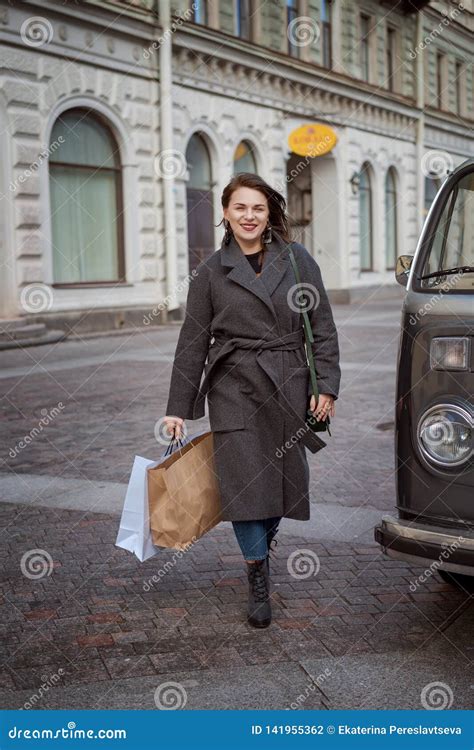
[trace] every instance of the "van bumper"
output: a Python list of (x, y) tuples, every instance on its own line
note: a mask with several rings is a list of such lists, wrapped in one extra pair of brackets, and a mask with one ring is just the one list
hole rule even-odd
[(465, 528), (449, 529), (442, 527), (424, 525), (417, 522), (410, 522), (387, 515), (382, 517), (380, 524), (375, 527), (374, 532), (375, 541), (380, 544), (384, 553), (391, 558), (404, 560), (416, 564), (420, 564), (430, 567), (436, 560), (436, 566), (448, 571), (468, 575), (474, 575), (474, 531)]

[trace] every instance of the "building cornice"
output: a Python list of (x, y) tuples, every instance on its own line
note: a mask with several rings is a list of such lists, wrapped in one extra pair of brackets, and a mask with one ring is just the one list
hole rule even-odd
[(366, 129), (393, 137), (402, 132), (407, 140), (415, 140), (414, 124), (420, 115), (414, 106), (379, 98), (375, 92), (368, 102), (361, 91), (332, 82), (305, 71), (303, 75), (296, 71), (283, 70), (278, 64), (265, 67), (261, 62), (257, 69), (251, 60), (245, 64), (227, 57), (210, 57), (206, 53), (179, 46), (177, 39), (174, 48), (173, 79), (175, 84), (208, 93), (282, 111), (289, 115), (318, 119), (342, 126), (350, 125), (355, 128)]

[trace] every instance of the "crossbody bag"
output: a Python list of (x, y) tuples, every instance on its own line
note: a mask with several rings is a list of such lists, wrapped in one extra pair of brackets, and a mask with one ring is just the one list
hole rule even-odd
[[(306, 310), (300, 310), (303, 320), (303, 326), (305, 338), (305, 348), (310, 375), (312, 389), (317, 405), (319, 397), (313, 352), (311, 344), (315, 342), (308, 314)], [(317, 420), (308, 406), (305, 421), (308, 427), (315, 432), (322, 432), (327, 431), (331, 437), (330, 426), (330, 418), (328, 414), (326, 419)], [(290, 245), (289, 250), (290, 259), (298, 286), (301, 286), (301, 282), (298, 268), (292, 248)]]

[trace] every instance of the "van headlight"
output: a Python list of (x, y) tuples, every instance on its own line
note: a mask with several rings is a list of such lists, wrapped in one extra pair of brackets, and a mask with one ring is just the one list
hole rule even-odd
[(456, 466), (469, 460), (472, 455), (472, 437), (473, 419), (468, 410), (458, 405), (446, 404), (439, 404), (426, 411), (419, 421), (417, 431), (417, 439), (419, 447), (424, 456), (434, 463), (444, 467)]

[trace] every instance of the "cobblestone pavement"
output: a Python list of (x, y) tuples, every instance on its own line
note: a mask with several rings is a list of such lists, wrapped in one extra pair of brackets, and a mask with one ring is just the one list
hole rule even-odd
[[(271, 565), (273, 623), (259, 632), (246, 623), (247, 584), (244, 564), (230, 524), (220, 524), (183, 555), (164, 549), (145, 563), (115, 546), (122, 496), (105, 513), (97, 486), (126, 486), (135, 453), (153, 458), (164, 451), (154, 438), (155, 421), (163, 414), (178, 326), (62, 342), (53, 346), (3, 352), (0, 493), (1, 616), (0, 705), (4, 708), (157, 708), (158, 691), (174, 690), (185, 708), (422, 708), (433, 683), (440, 683), (452, 708), (473, 707), (472, 671), (474, 620), (471, 592), (445, 584), (436, 572), (421, 583), (422, 568), (384, 558), (372, 538), (373, 519), (394, 505), (393, 440), (394, 367), (397, 347), (400, 301), (377, 299), (352, 306), (333, 306), (341, 341), (343, 378), (330, 446), (316, 455), (307, 453), (312, 471), (312, 516), (338, 518), (323, 534), (315, 523), (282, 523)], [(90, 507), (76, 503), (72, 490), (63, 508), (44, 492), (45, 483), (76, 478), (84, 496), (90, 487)], [(317, 573), (300, 578), (286, 566), (292, 552), (303, 549), (320, 564)], [(43, 549), (51, 560), (47, 576), (25, 575), (24, 554)], [(39, 420), (62, 402), (60, 413), (38, 432)], [(187, 424), (191, 431), (208, 426), (204, 420)], [(362, 533), (355, 538), (356, 519), (360, 517)]]

